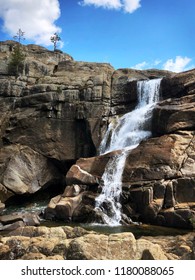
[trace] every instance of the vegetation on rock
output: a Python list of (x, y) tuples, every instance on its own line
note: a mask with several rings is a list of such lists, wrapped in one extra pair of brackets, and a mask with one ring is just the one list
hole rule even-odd
[(22, 51), (21, 49), (21, 45), (19, 44), (17, 44), (14, 48), (13, 53), (11, 55), (10, 60), (8, 66), (8, 71), (10, 75), (12, 75), (17, 76), (23, 72), (25, 56)]
[(53, 37), (52, 35), (50, 39), (51, 41), (54, 45), (54, 52), (57, 48), (57, 44), (60, 40), (61, 42), (61, 40), (60, 36), (56, 33), (54, 33)]

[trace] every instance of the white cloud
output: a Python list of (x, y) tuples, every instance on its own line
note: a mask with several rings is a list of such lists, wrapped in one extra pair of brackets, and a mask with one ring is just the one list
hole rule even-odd
[(83, 1), (79, 1), (79, 5), (80, 4), (84, 6), (89, 5), (93, 5), (96, 7), (101, 7), (109, 9), (122, 10), (128, 13), (132, 13), (140, 7), (141, 7), (141, 3), (140, 5), (141, 0), (81, 0)]
[(123, 7), (124, 11), (128, 13), (132, 13), (136, 10), (141, 7), (141, 3), (140, 5), (141, 0), (124, 0), (122, 1), (123, 3)]
[(0, 0), (0, 17), (3, 21), (3, 30), (12, 36), (16, 35), (19, 28), (21, 28), (25, 33), (25, 38), (33, 41), (37, 44), (42, 44), (47, 46), (51, 44), (50, 38), (52, 34), (61, 32), (61, 28), (55, 25), (55, 21), (60, 17), (60, 9), (58, 0)]
[(138, 70), (150, 69), (154, 68), (166, 70), (176, 72), (181, 72), (194, 68), (194, 65), (189, 65), (190, 62), (192, 62), (192, 59), (187, 57), (176, 56), (176, 58), (174, 59), (168, 59), (163, 65), (163, 62), (161, 60), (157, 59), (151, 62), (144, 61), (137, 64), (131, 67), (132, 68)]
[(190, 61), (191, 63), (191, 59), (187, 57), (186, 57), (177, 56), (174, 61), (174, 59), (170, 59), (165, 62), (163, 66), (164, 70), (167, 70), (175, 72), (181, 72), (189, 69), (190, 68), (189, 65)]
[(84, 1), (80, 1), (79, 3), (84, 6), (89, 5), (93, 5), (97, 7), (101, 7), (111, 9), (120, 9), (122, 5), (121, 6), (121, 1), (119, 0), (82, 0)]
[(154, 61), (154, 66), (155, 66), (159, 65), (162, 61), (157, 59)]
[(141, 70), (146, 69), (149, 64), (145, 61), (140, 63), (139, 63), (131, 67), (132, 68), (137, 70)]
[(158, 59), (155, 60), (151, 62), (148, 62), (144, 61), (133, 66), (131, 68), (138, 70), (150, 69), (155, 68), (156, 68), (157, 65), (159, 68), (159, 64), (160, 65), (162, 61)]

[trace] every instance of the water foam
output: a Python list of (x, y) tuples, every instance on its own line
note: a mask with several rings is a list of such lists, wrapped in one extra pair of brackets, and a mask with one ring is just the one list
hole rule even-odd
[(110, 159), (105, 169), (105, 171), (102, 177), (103, 183), (101, 194), (96, 199), (96, 209), (101, 215), (104, 222), (109, 225), (119, 225), (121, 220), (121, 209), (120, 198), (122, 190), (122, 175), (126, 159), (130, 151), (138, 146), (141, 141), (151, 136), (151, 132), (148, 128), (152, 116), (152, 112), (155, 105), (159, 100), (160, 86), (161, 79), (152, 79), (154, 80), (137, 81), (138, 105), (133, 111), (126, 114), (120, 118), (118, 120), (115, 124), (110, 124), (103, 140), (100, 146), (100, 152), (103, 154), (117, 150), (122, 150), (121, 154), (117, 154)]

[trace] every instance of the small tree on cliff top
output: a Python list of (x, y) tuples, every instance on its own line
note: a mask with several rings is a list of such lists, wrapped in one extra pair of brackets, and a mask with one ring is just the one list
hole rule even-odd
[(54, 51), (55, 51), (57, 47), (57, 44), (60, 40), (61, 42), (61, 40), (60, 36), (56, 33), (54, 33), (53, 37), (52, 35), (50, 39), (51, 41), (54, 45)]
[(24, 36), (25, 32), (24, 32), (19, 28), (17, 33), (16, 34), (13, 38), (16, 39), (20, 44), (21, 40), (25, 40)]

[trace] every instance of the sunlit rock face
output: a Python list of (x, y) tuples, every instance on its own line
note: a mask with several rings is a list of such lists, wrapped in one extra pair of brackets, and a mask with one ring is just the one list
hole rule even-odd
[[(11, 236), (2, 237), (0, 240), (0, 260), (36, 260), (40, 259), (47, 260), (117, 260), (194, 260), (194, 245), (193, 241), (195, 236), (194, 232), (183, 235), (173, 236), (144, 236), (138, 239), (130, 232), (126, 232), (111, 234), (102, 234), (84, 229), (80, 227), (72, 227), (66, 226), (50, 227), (41, 226), (37, 227), (33, 226), (21, 226), (20, 228), (13, 230)], [(147, 226), (145, 226), (145, 230), (147, 230)], [(156, 230), (154, 226), (152, 230)]]
[[(111, 77), (114, 70), (109, 64), (79, 62), (75, 62), (69, 55), (57, 52), (52, 52), (38, 46), (29, 45), (21, 47), (26, 57), (24, 64), (24, 69), (19, 77), (9, 76), (7, 72), (2, 70), (0, 91), (1, 101), (1, 110), (2, 134), (3, 144), (10, 143), (19, 143), (23, 145), (29, 145), (37, 151), (48, 157), (54, 158), (61, 161), (66, 160), (74, 160), (79, 158), (94, 155), (100, 142), (102, 119), (109, 114)], [(13, 42), (5, 42), (0, 45), (1, 51), (1, 63), (7, 63), (14, 47)], [(28, 71), (24, 70), (28, 67)]]
[[(0, 42), (0, 133), (1, 137), (0, 146), (0, 156), (2, 164), (1, 183), (0, 187), (2, 195), (2, 203), (16, 194), (33, 193), (39, 191), (39, 189), (47, 187), (52, 182), (59, 178), (63, 181), (64, 176), (72, 163), (81, 157), (85, 157), (94, 156), (101, 140), (103, 120), (110, 113), (111, 77), (114, 70), (109, 64), (79, 62), (75, 62), (71, 56), (58, 51), (54, 52), (39, 46), (33, 45), (21, 46), (21, 50), (25, 56), (24, 64), (21, 73), (17, 76), (9, 75), (8, 66), (13, 51), (17, 43), (12, 41)], [(25, 149), (29, 155), (23, 155)], [(47, 169), (51, 178), (45, 172)], [(37, 173), (41, 173), (37, 178)], [(48, 163), (50, 167), (48, 171)], [(55, 172), (55, 176), (51, 175)], [(42, 179), (38, 178), (42, 175)]]
[[(135, 220), (164, 226), (190, 228), (194, 227), (195, 207), (194, 182), (195, 175), (194, 162), (194, 153), (195, 149), (194, 134), (193, 105), (194, 101), (193, 88), (195, 88), (195, 80), (193, 83), (194, 71), (182, 73), (171, 76), (164, 79), (170, 83), (173, 79), (178, 81), (178, 88), (174, 83), (174, 96), (165, 100), (160, 101), (155, 107), (153, 112), (152, 121), (151, 132), (155, 137), (143, 140), (134, 150), (130, 151), (125, 163), (122, 178), (122, 187), (123, 189), (121, 199), (123, 213)], [(97, 175), (100, 181), (104, 173), (105, 167), (113, 152), (98, 157), (78, 160), (76, 163), (77, 169), (83, 170), (89, 173), (93, 176)], [(75, 167), (73, 166), (67, 176), (68, 180), (76, 180), (76, 173), (73, 172)], [(162, 79), (161, 96), (165, 90)], [(172, 89), (170, 87), (170, 93), (165, 93), (170, 97), (172, 93)], [(182, 84), (185, 81), (184, 89), (181, 93)], [(81, 183), (87, 183), (85, 179)]]
[[(138, 147), (129, 154), (126, 160), (122, 177), (122, 194), (120, 198), (123, 213), (133, 220), (177, 227), (191, 227), (194, 215), (194, 179), (195, 175), (194, 160), (194, 116), (195, 70), (185, 72), (177, 74), (170, 72), (152, 69), (143, 71), (128, 69), (115, 70), (111, 65), (104, 63), (76, 62), (70, 55), (58, 51), (54, 52), (35, 45), (20, 46), (25, 56), (23, 68), (17, 76), (9, 75), (8, 66), (16, 41), (0, 42), (0, 171), (0, 212), (5, 206), (6, 202), (16, 195), (29, 195), (53, 185), (55, 189), (59, 183), (65, 190), (64, 194), (60, 193), (59, 201), (65, 203), (65, 209), (61, 212), (56, 201), (48, 207), (52, 213), (52, 218), (57, 218), (54, 210), (56, 206), (58, 215), (63, 220), (63, 213), (68, 219), (83, 220), (92, 220), (99, 215), (94, 211), (96, 197), (100, 194), (102, 187), (102, 177), (108, 161), (120, 153), (120, 149), (104, 155), (98, 155), (100, 144), (107, 130), (109, 123), (114, 122), (122, 115), (135, 109), (138, 102), (137, 91), (137, 81), (161, 78), (160, 100), (154, 109), (151, 126), (151, 137), (142, 141)], [(76, 195), (71, 197), (66, 195), (66, 189), (75, 185), (79, 185), (80, 192)]]

